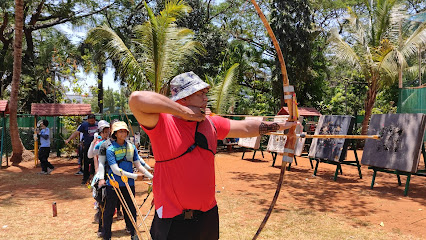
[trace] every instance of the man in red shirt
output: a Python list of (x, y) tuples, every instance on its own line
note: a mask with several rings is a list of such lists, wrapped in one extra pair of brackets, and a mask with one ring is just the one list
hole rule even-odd
[(208, 116), (204, 114), (207, 104), (207, 93), (210, 86), (191, 71), (177, 76), (170, 83), (172, 95), (170, 99), (163, 95), (147, 91), (137, 91), (132, 93), (129, 100), (129, 106), (137, 120), (150, 138), (156, 162), (153, 183), (154, 202), (156, 211), (151, 228), (151, 235), (154, 240), (178, 239), (193, 240), (219, 240), (219, 219), (215, 196), (215, 181), (214, 158), (218, 139), (242, 137), (252, 137), (271, 132), (288, 129), (296, 123), (279, 123), (245, 120), (240, 121), (223, 118), (219, 116)]

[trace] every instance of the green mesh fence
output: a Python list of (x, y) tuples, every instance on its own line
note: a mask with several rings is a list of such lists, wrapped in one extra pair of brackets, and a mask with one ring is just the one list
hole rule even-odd
[[(78, 125), (80, 124), (80, 120), (75, 121), (75, 128), (67, 131), (64, 126), (64, 118), (70, 118), (68, 117), (48, 117), (38, 116), (37, 121), (44, 119), (48, 120), (49, 122), (48, 128), (50, 129), (51, 145), (51, 151), (54, 152), (63, 151), (64, 141), (72, 132), (76, 130)], [(131, 135), (136, 134), (138, 131), (140, 134), (140, 145), (146, 148), (149, 146), (149, 139), (137, 122), (136, 118), (131, 114), (120, 113), (118, 114), (112, 114), (108, 113), (106, 114), (95, 114), (98, 121), (103, 119), (109, 122), (115, 119), (126, 122), (132, 128)], [(27, 114), (18, 114), (18, 121), (19, 135), (26, 150), (34, 150), (34, 141), (33, 137), (34, 131), (34, 116)], [(3, 158), (0, 158), (0, 164), (4, 166), (7, 164), (12, 152), (12, 147), (10, 135), (10, 125), (9, 116), (7, 115), (3, 118), (0, 117), (0, 144), (3, 148)]]
[[(19, 135), (23, 144), (26, 149), (30, 150), (34, 150), (34, 141), (33, 137), (34, 127), (33, 129), (34, 121), (34, 117), (30, 115), (18, 115), (18, 121)], [(12, 151), (12, 147), (10, 133), (10, 120), (8, 114), (4, 118), (0, 118), (0, 131), (1, 137), (0, 137), (3, 156), (2, 157), (2, 166), (5, 161), (7, 165), (8, 159), (11, 155)]]
[[(426, 114), (426, 87), (422, 87), (424, 88), (410, 88), (400, 89), (399, 91), (399, 95), (397, 111), (399, 113), (422, 113)], [(426, 142), (426, 133), (424, 139)]]
[[(19, 135), (23, 144), (26, 149), (31, 151), (34, 150), (34, 116), (27, 114), (18, 114), (17, 118), (19, 133)], [(12, 153), (12, 147), (10, 135), (10, 122), (9, 115), (5, 115), (7, 116), (0, 118), (0, 145), (3, 149), (2, 153), (3, 153), (1, 160), (1, 165), (7, 165), (10, 157)], [(57, 152), (63, 145), (62, 128), (61, 117), (38, 117), (37, 120), (45, 119), (49, 121), (49, 125), (51, 141), (51, 152)]]

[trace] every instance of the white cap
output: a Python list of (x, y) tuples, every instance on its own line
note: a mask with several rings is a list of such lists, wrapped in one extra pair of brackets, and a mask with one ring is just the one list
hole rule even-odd
[(103, 120), (100, 120), (98, 123), (98, 131), (101, 132), (102, 132), (104, 128), (109, 128), (110, 126), (110, 125), (107, 121)]

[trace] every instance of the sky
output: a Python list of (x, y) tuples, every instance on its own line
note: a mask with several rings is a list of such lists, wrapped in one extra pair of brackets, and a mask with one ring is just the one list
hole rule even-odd
[[(115, 82), (114, 81), (114, 75), (115, 69), (111, 68), (107, 68), (105, 73), (104, 74), (104, 80), (103, 85), (104, 89), (111, 88), (115, 91), (118, 91), (120, 88), (120, 84)], [(85, 81), (84, 87), (85, 89), (95, 85), (97, 86), (97, 81), (95, 75), (92, 73), (88, 75), (81, 73), (77, 74), (77, 76), (82, 80), (80, 81)]]

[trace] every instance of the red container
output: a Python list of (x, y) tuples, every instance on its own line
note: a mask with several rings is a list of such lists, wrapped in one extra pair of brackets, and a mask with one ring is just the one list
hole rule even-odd
[(56, 202), (54, 202), (52, 203), (53, 217), (56, 217), (57, 215), (57, 209)]

